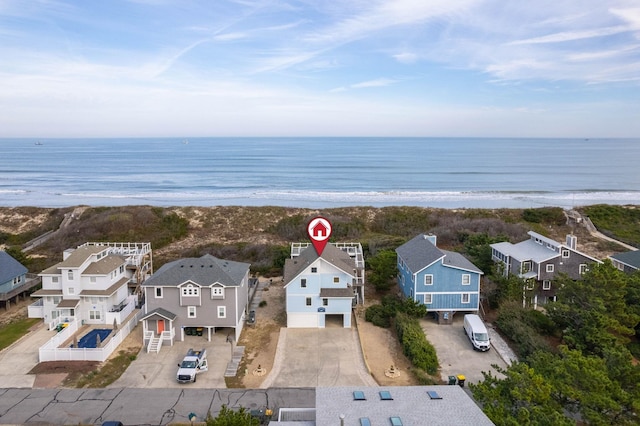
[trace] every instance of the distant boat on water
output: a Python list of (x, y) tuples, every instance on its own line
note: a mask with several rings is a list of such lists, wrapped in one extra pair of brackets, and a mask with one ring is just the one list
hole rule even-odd
[(189, 141), (186, 139), (185, 139), (181, 142), (184, 144), (189, 144)]
[(42, 145), (44, 144), (40, 141), (38, 141), (34, 143), (36, 144), (34, 145)]

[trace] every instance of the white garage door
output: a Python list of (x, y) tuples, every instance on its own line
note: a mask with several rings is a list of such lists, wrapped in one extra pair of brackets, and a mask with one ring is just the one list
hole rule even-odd
[(289, 313), (287, 316), (287, 328), (318, 328), (318, 313)]

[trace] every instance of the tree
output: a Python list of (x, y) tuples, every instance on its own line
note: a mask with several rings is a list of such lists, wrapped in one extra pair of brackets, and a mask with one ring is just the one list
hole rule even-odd
[(388, 291), (394, 284), (395, 277), (397, 276), (397, 259), (395, 251), (389, 250), (381, 250), (367, 260), (367, 264), (370, 268), (370, 272), (368, 276), (368, 281), (373, 284), (377, 291)]
[(640, 320), (636, 307), (627, 306), (626, 300), (628, 296), (627, 285), (630, 280), (629, 276), (617, 270), (610, 262), (606, 261), (602, 264), (594, 264), (584, 275), (581, 280), (573, 280), (565, 275), (561, 276), (557, 281), (559, 287), (558, 294), (558, 301), (551, 303), (548, 307), (549, 316), (559, 328), (564, 330), (563, 338), (570, 348), (578, 349), (588, 354), (604, 355), (606, 349), (616, 344), (625, 344), (629, 341), (628, 336), (632, 336), (635, 332), (634, 328)]
[(221, 409), (217, 417), (213, 418), (209, 412), (206, 421), (206, 426), (258, 426), (260, 423), (259, 419), (252, 416), (244, 407), (241, 407), (236, 411), (229, 409), (226, 405), (222, 405)]
[(484, 380), (476, 384), (471, 383), (470, 386), (475, 400), (482, 406), (485, 413), (496, 425), (536, 425), (540, 424), (555, 425), (572, 425), (576, 423), (564, 416), (562, 412), (562, 406), (552, 398), (553, 387), (542, 375), (536, 373), (534, 369), (523, 363), (515, 363), (505, 370), (496, 365), (492, 366), (501, 374), (505, 375), (505, 379), (500, 379), (489, 372), (483, 372)]

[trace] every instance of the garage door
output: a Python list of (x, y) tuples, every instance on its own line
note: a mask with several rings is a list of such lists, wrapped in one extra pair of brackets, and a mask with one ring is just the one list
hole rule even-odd
[(287, 328), (318, 328), (318, 313), (289, 313), (287, 316)]

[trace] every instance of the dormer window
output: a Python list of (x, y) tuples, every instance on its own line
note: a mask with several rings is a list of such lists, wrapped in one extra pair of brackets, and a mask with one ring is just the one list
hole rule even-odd
[(182, 296), (188, 296), (195, 297), (199, 296), (199, 287), (194, 286), (190, 284), (186, 286), (182, 287)]
[(223, 298), (224, 296), (224, 289), (221, 287), (212, 287), (211, 292), (212, 290), (212, 298)]

